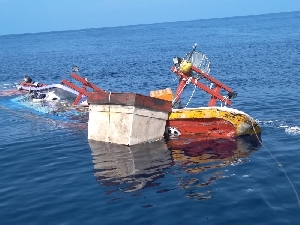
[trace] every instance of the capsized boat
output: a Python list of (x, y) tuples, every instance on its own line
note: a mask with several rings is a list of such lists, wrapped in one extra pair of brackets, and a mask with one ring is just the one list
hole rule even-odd
[(78, 106), (88, 106), (87, 102), (87, 98), (89, 94), (87, 88), (90, 88), (94, 91), (101, 92), (105, 92), (93, 84), (86, 78), (82, 78), (77, 74), (78, 70), (78, 66), (74, 66), (72, 69), (71, 77), (80, 82), (83, 86), (81, 87), (77, 86), (73, 83), (66, 80), (62, 80), (60, 84), (45, 84), (34, 81), (29, 76), (25, 76), (23, 80), (17, 86), (17, 90), (10, 90), (2, 93), (2, 95), (20, 95), (19, 101), (25, 101), (35, 103), (63, 104), (67, 105)]
[[(169, 115), (166, 125), (166, 137), (191, 137), (197, 135), (213, 138), (229, 138), (247, 135), (254, 135), (260, 138), (261, 129), (258, 123), (249, 115), (237, 109), (230, 108), (232, 101), (237, 95), (232, 89), (210, 75), (210, 62), (204, 53), (196, 51), (197, 44), (195, 44), (192, 51), (186, 54), (186, 56), (182, 58), (178, 57), (173, 57), (173, 66), (171, 70), (179, 78), (179, 82), (174, 98), (171, 89), (160, 90), (151, 92), (150, 95), (151, 96), (167, 100), (172, 100), (172, 111)], [(194, 85), (195, 88), (201, 89), (210, 95), (208, 106), (195, 108), (186, 108), (192, 97), (192, 95), (185, 107), (183, 107), (180, 98), (188, 85)], [(202, 81), (210, 82), (210, 86), (205, 85)], [(221, 102), (221, 106), (216, 106), (216, 102)], [(228, 94), (223, 95), (224, 92)]]

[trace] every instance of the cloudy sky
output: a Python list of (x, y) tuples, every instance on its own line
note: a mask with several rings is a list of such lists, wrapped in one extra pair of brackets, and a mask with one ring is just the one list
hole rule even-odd
[(194, 20), (201, 19), (218, 18), (238, 16), (255, 15), (284, 12), (300, 11), (300, 0), (0, 0), (0, 35), (45, 32), (52, 31), (75, 30), (90, 28), (113, 27), (131, 25)]

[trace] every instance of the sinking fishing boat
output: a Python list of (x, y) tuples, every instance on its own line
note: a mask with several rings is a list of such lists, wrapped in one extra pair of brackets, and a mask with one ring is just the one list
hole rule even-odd
[[(204, 53), (195, 50), (197, 46), (195, 43), (191, 52), (187, 53), (183, 58), (177, 57), (173, 58), (173, 66), (171, 70), (179, 79), (179, 83), (174, 96), (170, 88), (163, 90), (151, 91), (149, 97), (134, 93), (126, 93), (106, 92), (92, 83), (86, 78), (82, 78), (77, 73), (79, 69), (75, 66), (72, 70), (71, 77), (80, 82), (84, 86), (80, 87), (66, 80), (62, 80), (61, 84), (54, 84), (48, 85), (35, 82), (29, 77), (25, 77), (23, 82), (20, 82), (16, 89), (24, 98), (35, 103), (59, 102), (60, 103), (65, 101), (73, 106), (85, 106), (89, 115), (89, 131), (88, 138), (99, 141), (110, 142), (118, 144), (132, 145), (160, 138), (164, 135), (167, 139), (174, 138), (192, 138), (196, 137), (219, 138), (231, 138), (248, 135), (260, 138), (261, 129), (258, 123), (249, 115), (237, 109), (230, 108), (232, 101), (237, 95), (232, 89), (210, 75), (210, 62)], [(208, 106), (189, 108), (187, 107), (193, 96), (194, 91), (185, 107), (182, 107), (181, 97), (186, 88), (193, 84), (195, 89), (198, 88), (205, 92), (210, 96)], [(203, 81), (211, 83), (209, 86), (204, 84)], [(216, 106), (217, 101), (221, 103), (220, 106)], [(88, 87), (92, 91), (87, 91)]]
[[(169, 114), (168, 119), (166, 122), (166, 135), (169, 137), (186, 137), (201, 136), (215, 138), (229, 138), (238, 136), (251, 135), (260, 136), (261, 130), (260, 126), (252, 117), (245, 113), (236, 109), (230, 108), (232, 101), (237, 95), (232, 89), (210, 75), (210, 63), (207, 57), (201, 52), (196, 52), (196, 43), (191, 51), (184, 58), (174, 57), (173, 60), (174, 66), (170, 69), (179, 78), (179, 82), (174, 98), (170, 89), (166, 89), (164, 92), (160, 91), (150, 93), (151, 96), (167, 100), (172, 100), (172, 110)], [(211, 96), (207, 107), (191, 108), (186, 108), (192, 97), (190, 97), (189, 101), (183, 109), (182, 104), (180, 101), (182, 94), (188, 85), (194, 85), (195, 88), (201, 89)], [(210, 82), (210, 86), (205, 85), (203, 81)], [(221, 101), (221, 106), (216, 106), (217, 101)], [(224, 91), (226, 95), (223, 95)]]

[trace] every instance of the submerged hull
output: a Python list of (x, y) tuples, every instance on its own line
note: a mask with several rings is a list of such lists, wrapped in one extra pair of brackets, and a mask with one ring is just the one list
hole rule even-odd
[(247, 114), (243, 112), (238, 110), (225, 107), (201, 107), (199, 108), (173, 109), (169, 116), (167, 123), (167, 129), (169, 135), (180, 136), (189, 136), (193, 135), (210, 137), (217, 138), (227, 138), (246, 135), (255, 135), (260, 134), (261, 130), (257, 122), (251, 117)]

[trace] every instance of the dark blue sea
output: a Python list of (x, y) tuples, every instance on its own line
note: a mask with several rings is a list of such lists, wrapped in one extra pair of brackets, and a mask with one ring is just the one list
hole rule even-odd
[[(262, 129), (262, 145), (252, 147), (251, 143), (235, 140), (229, 153), (225, 143), (200, 143), (192, 148), (174, 148), (167, 146), (164, 141), (132, 147), (109, 146), (87, 140), (87, 118), (81, 112), (61, 113), (30, 107), (15, 101), (16, 96), (0, 96), (1, 130), (0, 147), (0, 224), (61, 224), (65, 225), (82, 224), (253, 224), (300, 224), (300, 206), (298, 196), (300, 192), (300, 108), (299, 104), (300, 64), (300, 12), (285, 13), (181, 22), (56, 32), (0, 36), (0, 91), (15, 89), (17, 82), (27, 75), (42, 83), (60, 83), (62, 79), (72, 80), (70, 74), (73, 65), (78, 66), (80, 75), (89, 79), (104, 90), (116, 92), (133, 92), (148, 95), (150, 91), (170, 87), (175, 91), (178, 81), (170, 70), (173, 56), (184, 56), (197, 43), (197, 50), (202, 51), (211, 60), (210, 74), (232, 88), (238, 95), (233, 101), (232, 107), (245, 112), (258, 121)], [(200, 90), (196, 90), (188, 107), (196, 107), (206, 105), (209, 96)], [(187, 101), (193, 91), (193, 86), (187, 88), (183, 101)]]

